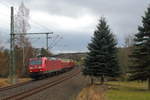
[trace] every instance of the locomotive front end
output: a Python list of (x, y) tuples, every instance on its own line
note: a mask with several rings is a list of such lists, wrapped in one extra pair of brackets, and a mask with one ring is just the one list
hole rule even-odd
[(28, 68), (29, 68), (30, 77), (34, 78), (38, 77), (42, 75), (44, 71), (43, 60), (42, 58), (33, 58), (29, 59), (29, 64)]

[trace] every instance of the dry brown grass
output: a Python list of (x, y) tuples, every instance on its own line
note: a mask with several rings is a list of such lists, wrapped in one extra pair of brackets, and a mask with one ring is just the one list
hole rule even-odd
[(105, 100), (105, 96), (106, 86), (94, 85), (90, 86), (89, 86), (85, 88), (81, 91), (77, 97), (77, 99), (75, 100)]
[[(11, 85), (8, 79), (9, 78), (0, 78), (0, 87), (5, 87)], [(31, 80), (30, 78), (21, 78), (17, 80), (17, 83), (25, 82)]]
[(32, 80), (31, 78), (20, 78), (19, 77), (18, 82), (24, 82)]
[(4, 87), (9, 85), (8, 79), (4, 78), (0, 78), (0, 87)]

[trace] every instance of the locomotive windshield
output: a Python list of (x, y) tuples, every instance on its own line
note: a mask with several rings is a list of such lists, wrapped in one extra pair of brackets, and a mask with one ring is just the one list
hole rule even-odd
[(38, 60), (34, 60), (30, 61), (30, 65), (38, 65), (42, 64), (42, 60), (40, 59)]

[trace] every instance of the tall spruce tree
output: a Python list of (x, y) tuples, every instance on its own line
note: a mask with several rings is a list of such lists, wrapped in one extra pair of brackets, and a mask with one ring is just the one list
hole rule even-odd
[[(118, 65), (117, 59), (117, 55), (116, 42), (112, 33), (109, 28), (109, 27), (106, 22), (104, 17), (102, 17), (99, 21), (97, 28), (94, 33), (94, 37), (92, 37), (92, 42), (88, 44), (88, 47), (89, 51), (86, 58), (85, 59), (85, 66), (83, 70), (83, 74), (86, 75), (93, 77), (100, 77), (101, 79), (101, 84), (105, 83), (104, 82), (104, 78), (107, 76), (111, 77), (115, 77), (119, 75), (120, 71), (120, 69)], [(93, 80), (91, 77), (91, 82), (93, 82)]]
[(143, 22), (142, 26), (139, 26), (138, 28), (138, 32), (139, 33), (135, 34), (135, 39), (134, 39), (135, 41), (134, 48), (131, 56), (130, 56), (133, 62), (132, 66), (130, 67), (131, 77), (130, 75), (130, 80), (139, 80), (144, 81), (148, 80), (148, 88), (150, 91), (150, 5), (147, 9), (146, 13), (145, 11), (145, 16), (142, 16), (142, 24)]

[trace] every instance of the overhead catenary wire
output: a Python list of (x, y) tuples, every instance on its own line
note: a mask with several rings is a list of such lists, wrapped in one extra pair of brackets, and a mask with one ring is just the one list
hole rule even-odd
[(57, 35), (57, 36), (49, 46), (50, 49), (54, 48), (58, 43), (58, 41), (59, 43), (62, 38), (63, 40), (63, 37), (59, 37), (59, 35)]
[[(51, 31), (47, 26), (40, 24), (37, 22), (30, 19), (29, 18), (30, 21), (41, 27), (47, 29), (45, 30), (50, 30)], [(5, 3), (1, 1), (0, 2), (1, 4), (2, 2), (2, 6), (3, 5), (9, 9), (10, 7), (10, 6), (6, 1)], [(9, 15), (8, 13), (8, 15), (4, 13), (3, 14), (7, 16)], [(17, 12), (17, 10), (15, 8), (16, 11), (14, 12)], [(15, 4), (14, 3), (14, 5), (15, 5)]]
[[(3, 1), (5, 0), (1, 1), (0, 0), (1, 5), (3, 5), (9, 9), (10, 9), (10, 6), (12, 6), (12, 4), (8, 3), (10, 1), (6, 2), (5, 1), (7, 0)], [(13, 6), (17, 5), (13, 2), (10, 2), (14, 4), (13, 5)], [(16, 7), (15, 9), (14, 7), (15, 13), (17, 11)]]
[(5, 3), (2, 1), (0, 1), (0, 3), (9, 8), (8, 2), (7, 4), (5, 1)]
[[(32, 22), (41, 27), (46, 29), (46, 30), (50, 30), (51, 31), (47, 26), (40, 24), (37, 22), (30, 19), (29, 19)], [(10, 9), (10, 5), (6, 2), (5, 3), (1, 1), (0, 1), (1, 5), (3, 5), (9, 9)], [(7, 15), (7, 14), (3, 13), (5, 16), (9, 16), (9, 14)], [(15, 8), (15, 12), (17, 12), (16, 8)], [(13, 3), (13, 5), (16, 5)], [(2, 12), (1, 12), (2, 13)]]
[[(34, 24), (44, 29), (46, 29), (46, 30), (52, 30), (48, 27), (46, 25), (43, 25), (42, 24), (36, 21), (31, 19), (28, 20), (31, 21)], [(54, 39), (54, 41), (49, 45), (49, 48), (52, 48), (55, 47), (59, 41), (61, 40), (61, 38), (59, 39), (58, 37), (56, 39)], [(4, 3), (4, 2), (0, 1), (5, 7), (9, 8), (9, 6), (10, 4), (7, 3), (7, 2)], [(12, 2), (14, 6), (15, 5), (14, 2)], [(16, 9), (15, 9), (16, 10)], [(17, 12), (17, 11), (16, 11)], [(5, 15), (6, 15), (6, 14)], [(8, 15), (7, 15), (8, 16)], [(52, 38), (52, 37), (51, 37)]]
[(46, 29), (47, 30), (51, 31), (47, 26), (40, 24), (36, 21), (30, 19), (30, 21), (34, 23), (34, 24)]

